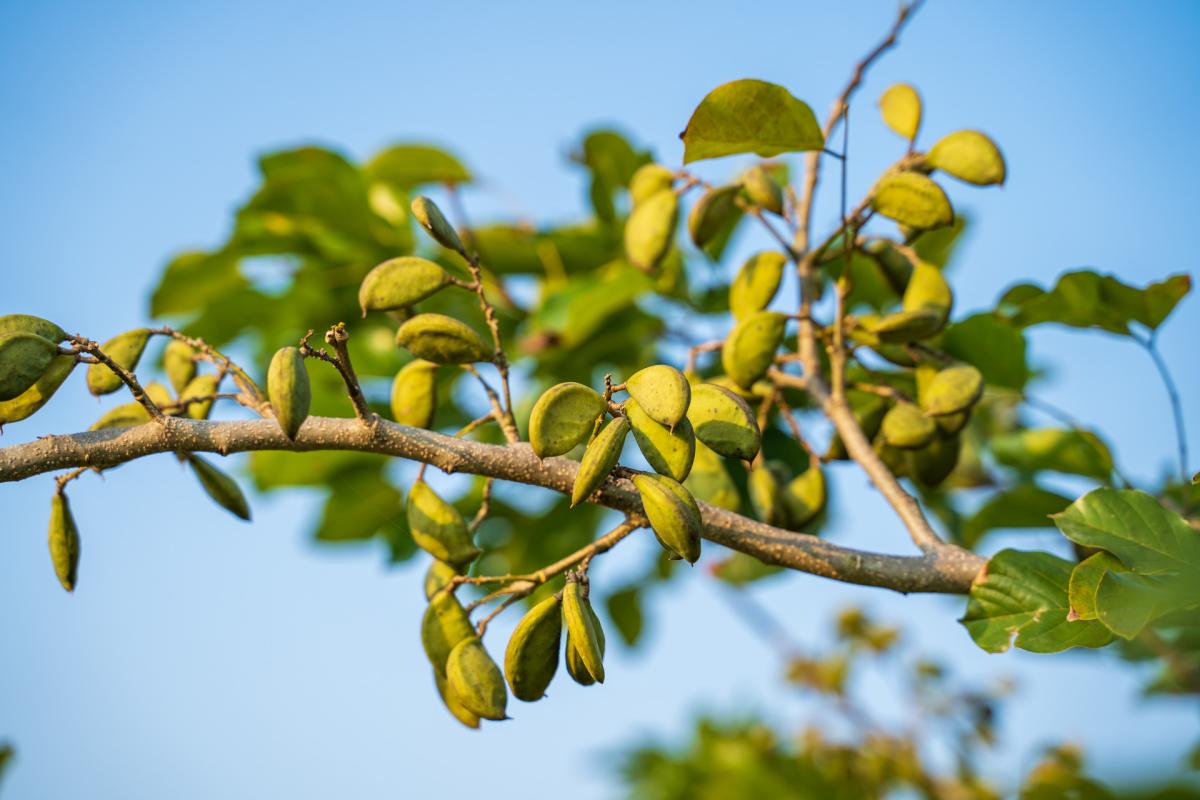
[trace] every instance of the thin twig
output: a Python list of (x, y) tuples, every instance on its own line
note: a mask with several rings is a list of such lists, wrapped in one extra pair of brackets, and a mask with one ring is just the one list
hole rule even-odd
[(1157, 349), (1155, 333), (1147, 337), (1133, 336), (1134, 340), (1146, 350), (1155, 365), (1166, 390), (1173, 414), (1181, 481), (1185, 487), (1190, 483), (1188, 447), (1181, 398), (1168, 366)]
[(492, 414), (500, 425), (508, 444), (517, 444), (520, 440), (515, 424), (510, 414), (506, 413), (496, 392), (487, 381), (472, 364), (466, 364), (461, 367), (474, 376), (482, 386), (492, 408)]
[(147, 394), (132, 371), (127, 369), (115, 361), (103, 351), (98, 343), (80, 335), (69, 337), (76, 350), (71, 352), (81, 351), (90, 355), (114, 373), (130, 391), (134, 399), (146, 409), (152, 419), (159, 422), (163, 421), (164, 416), (161, 410)]
[(357, 417), (363, 423), (373, 423), (379, 418), (370, 410), (352, 365), (346, 343), (349, 337), (349, 333), (344, 323), (340, 322), (328, 329), (324, 337), (325, 341), (334, 348), (335, 354), (331, 355), (323, 349), (313, 349), (308, 341), (314, 333), (311, 329), (301, 338), (299, 352), (303, 357), (321, 360), (333, 365), (343, 380)]

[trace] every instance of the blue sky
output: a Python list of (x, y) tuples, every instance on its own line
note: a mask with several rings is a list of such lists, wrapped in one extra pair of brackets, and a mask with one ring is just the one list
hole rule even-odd
[[(0, 1), (0, 219), (0, 313), (35, 312), (99, 339), (145, 321), (148, 292), (172, 251), (217, 243), (254, 182), (253, 157), (274, 148), (315, 141), (361, 158), (393, 140), (425, 140), (452, 146), (485, 181), (468, 199), (474, 217), (573, 218), (587, 202), (579, 175), (563, 163), (567, 148), (594, 123), (618, 124), (669, 164), (682, 157), (677, 136), (699, 98), (720, 82), (747, 76), (783, 83), (823, 114), (855, 61), (888, 26), (896, 3), (645, 4), (295, 3), (17, 3)], [(784, 726), (798, 723), (809, 706), (778, 695), (779, 663), (735, 619), (700, 572), (657, 596), (650, 645), (637, 653), (614, 651), (608, 686), (588, 691), (557, 683), (551, 701), (518, 708), (516, 721), (470, 734), (440, 711), (415, 634), (420, 610), (419, 566), (389, 572), (376, 548), (318, 549), (304, 535), (314, 500), (300, 493), (255, 500), (255, 525), (243, 526), (210, 505), (164, 456), (81, 481), (71, 496), (85, 534), (80, 590), (69, 598), (53, 583), (44, 547), (50, 479), (0, 485), (5, 534), (0, 540), (0, 733), (20, 749), (5, 797), (53, 799), (81, 790), (96, 798), (457, 794), (456, 777), (484, 777), (494, 798), (523, 796), (530, 785), (573, 785), (578, 799), (614, 795), (608, 754), (631, 735), (683, 733), (692, 712), (759, 710)], [(915, 82), (926, 100), (925, 142), (960, 126), (986, 129), (1005, 149), (1011, 177), (999, 192), (952, 187), (952, 198), (977, 219), (957, 266), (958, 312), (985, 306), (1015, 279), (1049, 282), (1066, 269), (1090, 265), (1139, 284), (1179, 271), (1196, 274), (1192, 201), (1200, 174), (1194, 135), (1200, 120), (1200, 9), (1191, 3), (961, 3), (933, 0), (868, 80), (853, 111), (851, 190), (860, 193), (899, 148), (874, 117), (873, 100), (893, 80)], [(1029, 765), (1035, 746), (1067, 738), (1084, 743), (1104, 774), (1171, 769), (1196, 736), (1196, 708), (1176, 701), (1138, 702), (1139, 675), (1105, 657), (985, 656), (954, 622), (959, 601), (897, 596), (795, 575), (755, 591), (804, 643), (818, 641), (832, 610), (852, 601), (876, 610), (972, 677), (1014, 675), (1021, 686), (1003, 727), (1002, 776)], [(1147, 480), (1168, 467), (1175, 447), (1164, 395), (1148, 360), (1131, 344), (1100, 336), (1045, 329), (1033, 335), (1032, 356), (1055, 377), (1040, 394), (1108, 432), (1128, 473)], [(837, 541), (897, 552), (909, 547), (901, 530), (856, 474), (839, 474)], [(1189, 297), (1159, 338), (1190, 410), (1200, 393), (1194, 346), (1200, 331), (1200, 303)], [(98, 413), (77, 375), (37, 420), (8, 428), (3, 445), (86, 426)], [(600, 580), (635, 563), (619, 553), (597, 565)], [(827, 225), (837, 213), (832, 192), (816, 216)], [(1192, 451), (1200, 454), (1200, 418), (1191, 416)], [(719, 178), (733, 167), (718, 160), (702, 169)]]

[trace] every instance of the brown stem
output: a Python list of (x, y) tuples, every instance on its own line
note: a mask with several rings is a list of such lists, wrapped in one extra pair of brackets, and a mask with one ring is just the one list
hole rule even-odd
[(154, 420), (161, 420), (164, 416), (161, 410), (149, 397), (138, 381), (134, 373), (116, 362), (102, 350), (99, 344), (85, 337), (76, 335), (72, 336), (70, 340), (75, 347), (75, 351), (87, 353), (114, 373), (124, 383), (131, 393), (135, 401), (142, 405)]

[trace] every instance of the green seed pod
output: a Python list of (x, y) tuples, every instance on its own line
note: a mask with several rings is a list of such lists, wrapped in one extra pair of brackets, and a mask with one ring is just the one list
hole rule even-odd
[(137, 402), (129, 402), (115, 407), (106, 412), (94, 423), (88, 429), (92, 431), (123, 428), (137, 426), (149, 422), (150, 414), (142, 404)]
[(907, 343), (926, 339), (937, 334), (944, 327), (945, 321), (937, 312), (925, 310), (901, 311), (886, 315), (872, 326), (871, 331), (881, 342), (895, 344)]
[(922, 114), (922, 105), (919, 95), (914, 87), (905, 83), (897, 83), (886, 89), (879, 99), (879, 105), (883, 119), (886, 125), (899, 135), (909, 141), (915, 140), (919, 130)]
[(424, 650), (435, 671), (445, 673), (449, 655), (455, 646), (465, 639), (475, 636), (475, 630), (462, 606), (454, 595), (449, 592), (439, 592), (432, 597), (423, 615), (421, 625), (421, 637)]
[(447, 686), (465, 709), (482, 718), (497, 721), (506, 719), (507, 692), (501, 671), (488, 653), (481, 640), (476, 635), (462, 640), (451, 651), (446, 664)]
[[(568, 672), (575, 682), (583, 686), (594, 685), (596, 681), (589, 671), (583, 659), (580, 649), (574, 646), (569, 629), (566, 636), (565, 657)], [(583, 603), (585, 612), (589, 615), (599, 646), (599, 651), (602, 658), (605, 654), (606, 646), (605, 636), (601, 622), (590, 603), (586, 599)]]
[(701, 552), (701, 535), (703, 524), (698, 506), (686, 488), (668, 477), (659, 475), (640, 474), (633, 477), (633, 481), (640, 494), (644, 510), (657, 537), (667, 551), (694, 564)]
[(0, 427), (7, 423), (19, 421), (30, 417), (46, 404), (70, 374), (77, 363), (73, 355), (58, 355), (53, 358), (39, 379), (31, 386), (15, 398), (5, 401), (0, 401)]
[(565, 454), (584, 441), (591, 435), (596, 421), (605, 411), (607, 406), (602, 396), (587, 386), (574, 382), (564, 382), (551, 387), (540, 396), (532, 409), (529, 422), (529, 439), (535, 454), (540, 458)]
[(199, 480), (206, 493), (221, 507), (238, 517), (248, 522), (251, 518), (251, 513), (245, 496), (235, 481), (219, 469), (195, 455), (187, 455), (187, 461)]
[(436, 372), (438, 364), (420, 359), (414, 359), (399, 370), (393, 383), (391, 394), (391, 409), (393, 418), (397, 423), (421, 428), (428, 428), (432, 427), (436, 409), (437, 393), (436, 388)]
[(922, 409), (928, 414), (938, 416), (961, 413), (972, 407), (982, 395), (984, 383), (982, 375), (975, 367), (968, 365), (960, 365), (938, 371), (920, 395)]
[(939, 314), (944, 322), (949, 316), (953, 303), (953, 292), (940, 269), (924, 261), (915, 264), (902, 300), (902, 308), (907, 311), (927, 310)]
[(980, 186), (1003, 184), (1006, 176), (1006, 165), (1000, 150), (988, 136), (976, 130), (960, 130), (947, 135), (935, 143), (926, 156), (926, 164), (966, 182)]
[(655, 365), (639, 370), (626, 381), (626, 388), (629, 394), (652, 419), (669, 428), (673, 428), (687, 413), (691, 396), (690, 385), (686, 378), (679, 370), (667, 365)]
[[(103, 344), (100, 349), (118, 365), (129, 371), (135, 370), (150, 336), (149, 329), (136, 329), (117, 335)], [(87, 385), (90, 392), (96, 396), (112, 393), (124, 385), (119, 376), (102, 363), (97, 363), (89, 366), (87, 374)]]
[(411, 535), (417, 545), (438, 559), (456, 567), (460, 567), (473, 561), (482, 552), (474, 543), (468, 525), (456, 508), (442, 499), (423, 479), (414, 483), (409, 493), (406, 508), (407, 520)]
[[(164, 409), (174, 405), (175, 401), (167, 387), (160, 382), (154, 381), (143, 386), (146, 396), (152, 403), (160, 409)], [(178, 412), (169, 412), (173, 414)]]
[(624, 234), (624, 243), (626, 255), (631, 264), (642, 271), (649, 272), (659, 265), (671, 247), (678, 218), (678, 198), (670, 188), (653, 193), (636, 204), (626, 223)]
[(288, 438), (294, 440), (303, 423), (308, 418), (311, 401), (311, 388), (303, 357), (297, 348), (289, 346), (279, 349), (273, 356), (268, 373), (268, 396), (280, 427)]
[(771, 177), (770, 172), (761, 164), (750, 169), (742, 178), (743, 186), (747, 195), (754, 204), (772, 213), (779, 215), (783, 215), (783, 191), (779, 184)]
[(750, 470), (747, 486), (750, 501), (756, 517), (767, 524), (776, 525), (783, 521), (785, 511), (781, 499), (781, 481), (769, 465), (762, 464)]
[(69, 506), (67, 496), (63, 493), (57, 493), (52, 496), (51, 511), (48, 532), (48, 545), (55, 573), (62, 587), (69, 592), (73, 592), (77, 581), (77, 571), (80, 552), (80, 539), (77, 527)]
[(416, 256), (403, 256), (386, 261), (373, 268), (362, 281), (359, 291), (359, 303), (365, 317), (368, 311), (389, 311), (408, 307), (432, 295), (451, 283), (453, 279), (447, 271), (434, 262)]
[(458, 234), (436, 204), (426, 196), (418, 196), (411, 202), (411, 209), (418, 222), (436, 242), (446, 248), (454, 251), (466, 258), (467, 254), (466, 248)]
[(479, 716), (468, 710), (462, 703), (460, 698), (450, 689), (445, 673), (434, 668), (433, 673), (437, 690), (445, 706), (456, 719), (468, 728), (477, 729), (481, 726)]
[(780, 497), (788, 528), (795, 530), (801, 529), (810, 524), (824, 509), (827, 503), (827, 486), (823, 471), (814, 463), (782, 487)]
[(655, 471), (679, 481), (685, 479), (690, 471), (695, 453), (695, 435), (691, 424), (685, 416), (672, 430), (652, 419), (634, 398), (629, 398), (624, 405), (624, 412), (630, 423), (635, 440), (643, 455)]
[(881, 434), (874, 442), (873, 448), (884, 464), (896, 477), (905, 477), (908, 473), (908, 461), (906, 451), (887, 444), (885, 437)]
[(698, 440), (692, 469), (684, 482), (684, 486), (698, 500), (736, 513), (740, 511), (740, 496), (735, 483), (728, 473), (720, 456), (702, 442)]
[(906, 450), (923, 448), (931, 442), (936, 434), (937, 429), (933, 420), (925, 415), (916, 405), (901, 400), (895, 404), (883, 418), (881, 429), (882, 436), (889, 446)]
[(15, 399), (27, 391), (44, 375), (57, 353), (56, 344), (41, 336), (29, 333), (9, 333), (0, 335), (0, 401), (7, 401)]
[(908, 452), (908, 472), (920, 485), (932, 488), (942, 483), (954, 470), (958, 462), (960, 450), (960, 439), (957, 435), (943, 436), (939, 435), (934, 437), (926, 447)]
[(164, 370), (172, 387), (177, 394), (181, 393), (196, 375), (197, 365), (194, 359), (195, 352), (193, 348), (185, 342), (175, 339), (171, 339), (166, 346), (163, 353), (163, 364)]
[(449, 564), (437, 559), (433, 559), (425, 574), (423, 585), (426, 599), (429, 600), (455, 577), (461, 574), (460, 570)]
[(871, 198), (871, 204), (878, 213), (897, 222), (915, 229), (931, 229), (952, 224), (954, 220), (953, 209), (943, 189), (931, 179), (917, 172), (901, 172), (887, 175), (878, 182)]
[(727, 337), (722, 350), (721, 360), (725, 373), (741, 387), (748, 389), (765, 374), (772, 364), (785, 332), (787, 319), (785, 315), (775, 312), (761, 311), (749, 315), (737, 322)]
[(705, 193), (693, 206), (688, 218), (688, 228), (691, 239), (697, 247), (703, 248), (713, 240), (742, 213), (736, 202), (740, 185), (729, 185), (715, 188)]
[(571, 499), (571, 507), (575, 506), (582, 502), (596, 490), (615, 466), (621, 454), (626, 436), (631, 428), (626, 417), (619, 417), (608, 422), (586, 448), (574, 481)]
[(504, 672), (513, 695), (523, 701), (532, 702), (542, 698), (558, 667), (563, 621), (559, 598), (555, 596), (550, 596), (533, 607), (522, 619), (513, 632), (506, 649), (504, 664)]
[(603, 662), (602, 634), (598, 619), (592, 610), (588, 599), (584, 597), (581, 584), (569, 574), (562, 596), (562, 616), (568, 633), (569, 641), (587, 673), (595, 681), (603, 684), (605, 676)]
[(729, 306), (735, 320), (741, 320), (754, 313), (765, 309), (773, 300), (781, 283), (787, 258), (783, 254), (773, 251), (765, 251), (752, 256), (744, 262), (730, 286), (729, 293)]
[(670, 190), (674, 179), (674, 174), (670, 169), (655, 163), (648, 163), (637, 169), (630, 180), (629, 191), (631, 202), (635, 207), (658, 192), (664, 190)]
[(476, 362), (489, 362), (493, 360), (493, 351), (474, 330), (459, 320), (441, 314), (423, 313), (411, 318), (402, 324), (397, 332), (397, 345), (406, 349), (418, 358), (439, 364), (462, 364)]
[(942, 433), (946, 435), (951, 435), (959, 433), (968, 423), (970, 419), (970, 410), (955, 413), (943, 415), (935, 417), (935, 422)]
[(754, 414), (747, 403), (728, 389), (711, 383), (701, 383), (694, 387), (687, 416), (693, 427), (696, 437), (720, 456), (750, 460), (758, 453), (761, 441), (761, 434)]
[[(218, 392), (220, 380), (216, 374), (199, 374), (192, 380), (180, 395), (179, 399), (180, 403), (197, 398), (209, 398)], [(186, 414), (189, 418), (199, 420), (207, 419), (210, 414), (215, 400), (209, 399), (198, 402), (193, 402), (186, 405)]]
[(36, 335), (46, 339), (56, 344), (70, 338), (69, 334), (60, 327), (54, 323), (36, 316), (22, 314), (0, 315), (0, 336), (12, 333), (24, 333)]

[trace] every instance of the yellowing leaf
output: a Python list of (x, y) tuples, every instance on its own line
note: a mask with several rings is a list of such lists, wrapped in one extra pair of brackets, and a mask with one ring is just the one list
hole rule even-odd
[(753, 153), (765, 158), (787, 152), (819, 150), (824, 146), (823, 134), (811, 108), (790, 94), (784, 87), (758, 80), (744, 79), (721, 85), (707, 95), (693, 113), (681, 137), (685, 144), (684, 163), (742, 153)]

